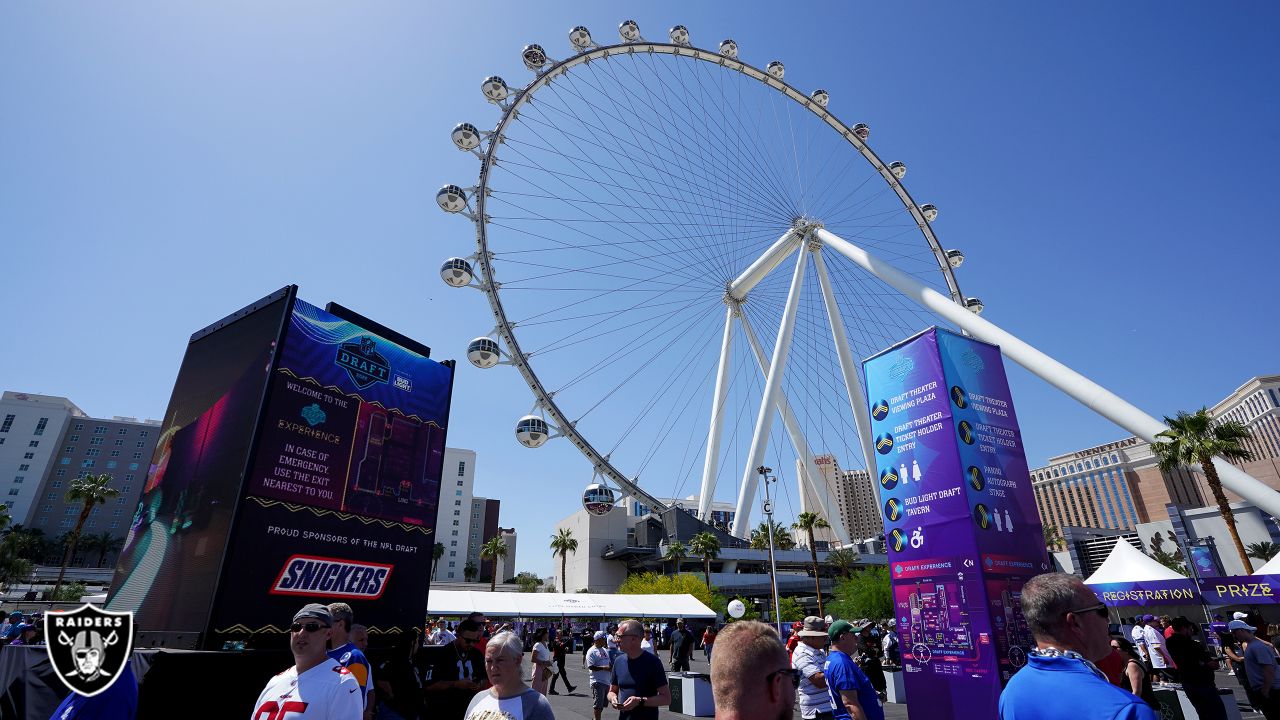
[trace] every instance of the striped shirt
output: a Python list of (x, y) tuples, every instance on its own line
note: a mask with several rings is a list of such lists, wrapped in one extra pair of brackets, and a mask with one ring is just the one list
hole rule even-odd
[(824, 651), (799, 642), (792, 655), (792, 666), (801, 672), (802, 676), (797, 693), (802, 718), (812, 719), (820, 712), (830, 712), (832, 708), (831, 700), (826, 688), (819, 688), (809, 679), (814, 675), (823, 671), (826, 655)]

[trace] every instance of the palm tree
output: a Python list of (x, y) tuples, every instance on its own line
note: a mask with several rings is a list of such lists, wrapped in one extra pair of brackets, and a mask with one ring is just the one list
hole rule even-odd
[(494, 537), (482, 545), (479, 556), (483, 559), (493, 560), (494, 568), (491, 577), (491, 592), (496, 591), (496, 585), (498, 560), (505, 558), (508, 549), (506, 545), (500, 537)]
[(439, 560), (443, 557), (446, 550), (446, 547), (443, 542), (436, 542), (433, 547), (432, 568), (431, 573), (433, 581), (435, 578)]
[(1065, 540), (1058, 528), (1054, 525), (1045, 523), (1042, 527), (1044, 541), (1046, 549), (1052, 552), (1061, 547)]
[[(795, 541), (782, 523), (773, 522), (774, 549), (787, 550), (795, 548)], [(750, 545), (751, 549), (763, 550), (768, 549), (769, 535), (768, 521), (763, 521), (750, 533)]]
[(572, 531), (567, 528), (559, 528), (556, 535), (551, 538), (550, 547), (553, 551), (553, 558), (559, 554), (561, 561), (561, 577), (560, 592), (567, 592), (567, 582), (566, 578), (567, 558), (567, 553), (576, 553), (578, 546), (578, 540), (572, 537)]
[(828, 565), (832, 567), (837, 575), (847, 578), (852, 574), (853, 568), (860, 556), (854, 551), (843, 548), (837, 548), (829, 552), (826, 561)]
[(123, 538), (113, 535), (109, 532), (105, 532), (95, 535), (90, 535), (85, 537), (82, 542), (86, 547), (87, 550), (98, 552), (98, 559), (95, 567), (102, 567), (108, 554), (120, 550), (123, 544)]
[(717, 557), (721, 547), (720, 543), (716, 535), (709, 531), (703, 531), (693, 536), (688, 547), (692, 553), (701, 556), (704, 566), (704, 573), (707, 586), (710, 590), (710, 562)]
[(793, 529), (806, 531), (814, 573), (815, 591), (817, 598), (819, 617), (825, 617), (820, 586), (820, 573), (817, 560), (814, 529), (830, 528), (829, 523), (820, 514), (805, 511), (798, 514), (796, 522), (791, 525)]
[(673, 575), (678, 575), (681, 563), (688, 555), (688, 550), (683, 542), (677, 540), (668, 544), (665, 552), (662, 557), (663, 561), (671, 562), (673, 565)]
[(1156, 434), (1157, 441), (1152, 447), (1162, 471), (1171, 472), (1180, 467), (1198, 463), (1202, 468), (1206, 479), (1247, 575), (1253, 569), (1238, 533), (1235, 521), (1212, 459), (1217, 456), (1231, 462), (1250, 461), (1254, 456), (1242, 443), (1252, 436), (1242, 423), (1228, 420), (1215, 421), (1205, 407), (1193, 414), (1180, 410), (1175, 418), (1164, 417), (1169, 429)]
[[(470, 559), (468, 559), (464, 567), (464, 579), (468, 582), (472, 582), (478, 574), (478, 569), (474, 561)], [(494, 572), (496, 573), (496, 568)]]
[(1261, 560), (1265, 562), (1270, 560), (1278, 554), (1280, 554), (1280, 545), (1270, 542), (1263, 541), (1249, 544), (1246, 548), (1249, 556)]
[(67, 502), (82, 502), (82, 508), (75, 526), (70, 535), (66, 552), (64, 556), (58, 577), (50, 597), (57, 597), (64, 578), (66, 569), (74, 555), (81, 531), (95, 507), (119, 495), (119, 491), (109, 486), (113, 476), (104, 473), (97, 475), (87, 474), (72, 480), (70, 489), (66, 496)]

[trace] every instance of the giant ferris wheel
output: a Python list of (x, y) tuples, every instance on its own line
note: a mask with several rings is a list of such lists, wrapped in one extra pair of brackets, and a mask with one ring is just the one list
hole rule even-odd
[(731, 38), (709, 51), (695, 45), (686, 27), (676, 25), (659, 41), (645, 38), (635, 21), (620, 23), (617, 40), (603, 45), (581, 25), (570, 30), (563, 59), (554, 59), (539, 45), (526, 46), (520, 56), (530, 74), (517, 83), (488, 76), (479, 88), (499, 114), (490, 131), (462, 122), (451, 132), (454, 145), (478, 158), (478, 177), (472, 185), (448, 184), (436, 194), (440, 208), (471, 220), (476, 235), (474, 252), (446, 260), (440, 274), (448, 285), (483, 291), (495, 324), (468, 346), (468, 359), (480, 369), (512, 365), (532, 391), (530, 411), (515, 421), (515, 439), (531, 449), (560, 440), (571, 442), (587, 460), (607, 499), (609, 484), (658, 512), (666, 507), (657, 497), (692, 498), (689, 509), (706, 521), (717, 498), (734, 504), (733, 534), (747, 536), (761, 465), (770, 464), (795, 480), (796, 493), (779, 497), (781, 511), (820, 510), (841, 542), (853, 541), (835, 509), (833, 477), (812, 471), (819, 456), (845, 469), (868, 468), (870, 430), (859, 360), (933, 324), (948, 325), (1001, 345), (1005, 354), (1140, 436), (1154, 435), (1163, 425), (983, 319), (981, 300), (963, 295), (955, 273), (965, 256), (940, 244), (932, 226), (939, 209), (912, 197), (905, 186), (906, 163), (882, 158), (872, 147), (871, 128), (835, 114), (852, 103), (820, 89), (800, 90), (777, 59), (758, 66), (747, 61)]

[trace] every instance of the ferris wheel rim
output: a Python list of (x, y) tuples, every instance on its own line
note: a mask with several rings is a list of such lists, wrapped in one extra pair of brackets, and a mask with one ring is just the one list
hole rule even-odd
[(589, 47), (540, 71), (532, 82), (513, 92), (514, 97), (507, 103), (495, 102), (503, 112), (488, 138), (488, 146), (480, 156), (480, 173), (474, 191), (476, 204), (472, 219), (476, 229), (477, 252), (475, 257), (482, 281), (479, 286), (488, 300), (496, 323), (494, 331), (506, 343), (511, 364), (515, 366), (534, 395), (534, 404), (550, 416), (557, 431), (570, 440), (591, 463), (596, 474), (614, 481), (624, 492), (638, 498), (659, 514), (669, 507), (639, 486), (639, 476), (629, 478), (611, 463), (609, 455), (599, 452), (560, 408), (530, 364), (529, 357), (521, 348), (500, 296), (501, 283), (496, 280), (492, 262), (496, 254), (489, 250), (486, 207), (489, 194), (490, 170), (498, 164), (497, 148), (503, 144), (505, 130), (518, 117), (520, 108), (531, 101), (535, 93), (577, 66), (612, 57), (642, 53), (670, 55), (717, 65), (739, 73), (778, 91), (815, 114), (857, 151), (889, 186), (909, 213), (923, 236), (942, 274), (953, 302), (964, 307), (966, 302), (947, 256), (922, 210), (890, 167), (850, 127), (824, 106), (783, 80), (740, 59), (686, 44), (653, 42), (642, 40)]

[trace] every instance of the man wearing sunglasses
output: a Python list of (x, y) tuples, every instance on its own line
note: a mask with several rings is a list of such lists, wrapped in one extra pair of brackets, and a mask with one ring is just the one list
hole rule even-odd
[(1015, 673), (999, 697), (1000, 720), (1157, 720), (1153, 709), (1137, 696), (1110, 683), (1094, 663), (1110, 653), (1108, 609), (1079, 577), (1063, 573), (1045, 573), (1026, 582), (1021, 594), (1022, 613), (1038, 646), (1028, 653), (1027, 665)]
[(630, 619), (620, 623), (616, 636), (620, 653), (615, 657), (611, 681), (607, 699), (612, 707), (620, 711), (619, 720), (657, 720), (660, 707), (669, 705), (672, 700), (665, 669), (658, 656), (643, 649), (641, 643), (644, 637), (644, 628), (638, 620)]
[(348, 670), (327, 655), (327, 646), (332, 634), (332, 615), (325, 605), (314, 603), (305, 606), (295, 615), (289, 628), (291, 649), (296, 664), (269, 681), (256, 702), (252, 720), (287, 717), (302, 720), (358, 720), (363, 716), (364, 704), (360, 686)]
[(482, 629), (480, 624), (469, 619), (459, 622), (455, 629), (454, 640), (445, 646), (422, 648), (415, 660), (422, 682), (425, 701), (433, 716), (442, 720), (461, 720), (469, 704), (477, 692), (490, 686), (484, 663), (485, 655), (478, 648)]

